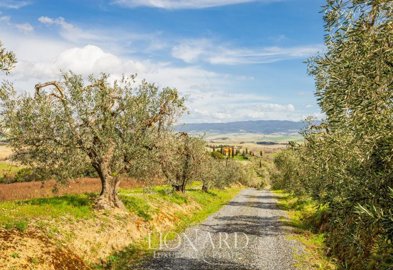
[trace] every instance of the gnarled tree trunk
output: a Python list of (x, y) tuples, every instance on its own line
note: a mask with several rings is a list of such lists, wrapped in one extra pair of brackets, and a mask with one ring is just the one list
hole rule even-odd
[(185, 193), (185, 188), (186, 186), (184, 182), (183, 183), (179, 185), (173, 184), (172, 185), (172, 186), (174, 190), (175, 191), (179, 191), (183, 193)]
[(103, 177), (100, 176), (102, 186), (100, 195), (97, 200), (95, 205), (96, 209), (108, 209), (119, 208), (123, 209), (124, 207), (123, 203), (121, 201), (118, 196), (118, 187), (120, 183), (120, 179), (118, 177), (114, 177), (109, 175), (103, 175)]
[(119, 177), (113, 177), (110, 168), (110, 164), (114, 151), (114, 143), (110, 142), (107, 154), (102, 157), (102, 159), (97, 159), (102, 162), (98, 162), (93, 166), (96, 170), (100, 178), (101, 182), (101, 191), (100, 195), (97, 200), (95, 205), (96, 209), (106, 209), (121, 208), (121, 209), (125, 208), (123, 204), (118, 197), (118, 194), (117, 194), (120, 181)]

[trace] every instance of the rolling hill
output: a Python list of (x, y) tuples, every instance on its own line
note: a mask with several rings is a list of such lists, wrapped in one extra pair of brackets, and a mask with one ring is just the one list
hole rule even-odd
[(247, 133), (270, 134), (290, 134), (297, 133), (307, 125), (303, 122), (288, 121), (274, 120), (259, 120), (257, 121), (244, 121), (221, 123), (189, 123), (176, 125), (175, 129), (180, 132), (197, 133), (217, 133), (221, 134), (234, 133)]

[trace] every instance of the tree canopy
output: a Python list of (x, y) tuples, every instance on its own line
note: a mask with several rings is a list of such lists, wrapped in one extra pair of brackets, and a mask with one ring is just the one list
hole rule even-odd
[(97, 77), (90, 76), (87, 83), (80, 74), (64, 73), (60, 82), (54, 81), (35, 85), (35, 95), (16, 95), (15, 91), (11, 84), (4, 85), (1, 91), (2, 111), (7, 138), (15, 151), (15, 157), (24, 164), (38, 169), (46, 177), (54, 177), (61, 180), (70, 179), (79, 175), (88, 168), (93, 168), (100, 178), (102, 185), (101, 193), (96, 206), (100, 208), (123, 207), (117, 196), (117, 190), (120, 180), (120, 176), (146, 172), (150, 164), (146, 157), (154, 155), (157, 139), (160, 133), (169, 129), (174, 121), (184, 110), (184, 100), (179, 95), (176, 89), (166, 88), (161, 90), (154, 84), (143, 81), (137, 84), (135, 76), (124, 77), (120, 80), (111, 83), (108, 75), (104, 74)]

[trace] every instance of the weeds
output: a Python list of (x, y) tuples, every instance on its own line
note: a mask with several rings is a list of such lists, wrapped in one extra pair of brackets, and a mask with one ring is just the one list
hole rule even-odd
[(328, 215), (328, 211), (327, 207), (321, 207), (317, 205), (315, 201), (307, 197), (298, 197), (287, 193), (281, 190), (274, 190), (274, 193), (279, 196), (278, 207), (288, 212), (288, 218), (282, 219), (282, 222), (294, 229), (294, 234), (290, 235), (289, 237), (302, 243), (305, 249), (305, 250), (296, 256), (297, 266), (300, 269), (310, 269), (333, 270), (338, 268), (326, 255), (325, 236), (323, 232), (323, 228), (326, 221), (326, 216)]

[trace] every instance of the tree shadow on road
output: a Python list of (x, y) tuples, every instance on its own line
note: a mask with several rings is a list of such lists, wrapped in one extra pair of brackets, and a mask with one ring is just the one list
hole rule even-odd
[(216, 217), (215, 219), (219, 220), (221, 224), (213, 225), (201, 225), (208, 228), (208, 231), (215, 233), (226, 233), (230, 234), (235, 233), (243, 233), (249, 235), (258, 236), (258, 237), (279, 235), (288, 232), (288, 229), (282, 221), (283, 217), (279, 216), (265, 217), (252, 216), (244, 215), (238, 216), (228, 216)]
[(232, 201), (228, 203), (227, 204), (227, 205), (232, 206), (246, 207), (250, 207), (262, 209), (277, 209), (276, 203), (274, 202), (258, 202), (246, 201), (242, 202), (236, 201)]
[(160, 259), (157, 258), (131, 269), (140, 270), (195, 270), (252, 270), (256, 269), (252, 266), (239, 263), (233, 261), (229, 261), (224, 259), (215, 259), (209, 258), (207, 261), (202, 258), (182, 258)]
[(278, 199), (279, 197), (275, 195), (272, 195), (269, 194), (265, 195), (244, 195), (244, 197), (251, 199)]

